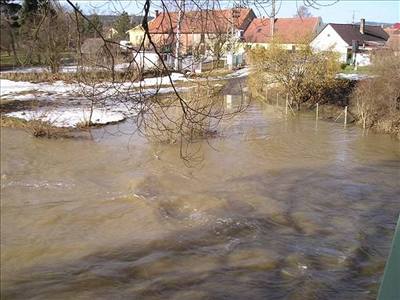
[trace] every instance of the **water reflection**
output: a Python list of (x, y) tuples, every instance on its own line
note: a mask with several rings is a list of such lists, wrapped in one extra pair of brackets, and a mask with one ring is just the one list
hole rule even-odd
[[(315, 132), (315, 115), (301, 115), (286, 119), (266, 106), (251, 105), (246, 112), (229, 121), (226, 137), (213, 140), (213, 149), (204, 146), (204, 162), (201, 168), (187, 168), (178, 157), (179, 145), (151, 145), (139, 137), (112, 134), (118, 129), (127, 132), (129, 123), (109, 126), (106, 133), (101, 129), (95, 129), (93, 133), (97, 141), (31, 139), (21, 131), (5, 129), (2, 136), (1, 229), (2, 297), (9, 299), (68, 299), (73, 297), (93, 299), (135, 298), (144, 299), (374, 299), (387, 255), (400, 206), (399, 199), (400, 189), (399, 185), (400, 153), (397, 142), (384, 135), (364, 135), (356, 128), (320, 121)], [(226, 96), (226, 105), (237, 106), (237, 96)]]
[(249, 97), (245, 90), (243, 90), (243, 93), (239, 94), (231, 95), (233, 94), (228, 94), (224, 95), (225, 101), (225, 107), (228, 112), (231, 111), (239, 111), (243, 110), (241, 108), (247, 107), (249, 104)]

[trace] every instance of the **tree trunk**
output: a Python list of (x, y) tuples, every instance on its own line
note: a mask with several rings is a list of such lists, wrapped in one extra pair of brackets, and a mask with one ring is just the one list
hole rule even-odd
[(10, 32), (9, 30), (11, 41), (11, 45), (14, 58), (14, 60), (15, 64), (19, 65), (20, 64), (17, 54), (15, 44), (15, 39), (14, 35), (13, 30), (10, 25)]

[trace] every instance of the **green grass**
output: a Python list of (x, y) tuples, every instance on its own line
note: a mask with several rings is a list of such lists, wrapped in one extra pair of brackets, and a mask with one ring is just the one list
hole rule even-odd
[(3, 50), (0, 55), (0, 68), (4, 68), (16, 66), (17, 65), (14, 59), (14, 57), (13, 55), (9, 56), (7, 52), (3, 52)]
[[(14, 56), (13, 54), (9, 55), (6, 51), (1, 51), (0, 54), (0, 69), (4, 69), (9, 68), (21, 66), (18, 61), (15, 61)], [(75, 56), (75, 52), (62, 52), (62, 55), (63, 59), (72, 60), (74, 60)], [(39, 64), (39, 63), (36, 59), (35, 54), (33, 57), (33, 62), (30, 64), (26, 64), (22, 66), (38, 66), (43, 65), (43, 63)], [(17, 55), (19, 60), (23, 63), (27, 60), (23, 53), (19, 51), (17, 51)]]
[(343, 69), (341, 69), (340, 73), (351, 74), (371, 74), (371, 71), (369, 66), (363, 66), (361, 67), (359, 66), (356, 71), (354, 68), (354, 66), (349, 65), (345, 65), (347, 66)]

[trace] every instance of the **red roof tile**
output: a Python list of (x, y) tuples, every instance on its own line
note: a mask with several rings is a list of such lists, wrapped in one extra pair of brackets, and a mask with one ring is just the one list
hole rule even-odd
[[(255, 16), (253, 10), (246, 8), (236, 8), (238, 9), (220, 10), (207, 10), (184, 12), (181, 24), (181, 33), (226, 33), (231, 28), (232, 20), (235, 28), (244, 30), (248, 27), (249, 20), (248, 16), (254, 18)], [(168, 33), (176, 31), (178, 16), (178, 12), (166, 12), (160, 14), (153, 20), (149, 24), (149, 29), (150, 33)]]
[[(283, 43), (298, 43), (304, 41), (305, 39), (313, 37), (317, 32), (316, 31), (320, 22), (320, 18), (316, 17), (312, 17), (308, 18), (277, 18), (275, 21), (274, 37)], [(244, 34), (244, 41), (251, 43), (267, 43), (271, 41), (271, 19), (267, 18), (258, 18), (253, 20), (247, 29)]]
[(387, 45), (391, 48), (398, 51), (399, 50), (400, 50), (400, 23), (397, 23), (394, 25), (398, 24), (399, 26), (394, 26), (385, 29), (389, 36), (389, 38), (387, 42)]

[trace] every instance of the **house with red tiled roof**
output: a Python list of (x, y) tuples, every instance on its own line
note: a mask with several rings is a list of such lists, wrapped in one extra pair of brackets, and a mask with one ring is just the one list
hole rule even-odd
[[(268, 46), (272, 40), (283, 45), (283, 46), (289, 50), (295, 49), (296, 45), (305, 44), (309, 42), (313, 37), (317, 35), (322, 28), (322, 21), (320, 17), (311, 17), (307, 18), (277, 18), (273, 19), (267, 18), (255, 18), (244, 33), (244, 42), (251, 45)], [(272, 26), (274, 27), (272, 34)]]
[(390, 28), (400, 30), (400, 22), (396, 22), (398, 23), (393, 24)]
[[(206, 49), (217, 42), (226, 39), (230, 36), (234, 35), (240, 38), (251, 22), (256, 17), (252, 9), (246, 8), (232, 8), (234, 9), (214, 10), (206, 10), (190, 11), (182, 13), (180, 25), (180, 38), (181, 50), (183, 54), (190, 53), (196, 48), (201, 47)], [(154, 42), (161, 48), (166, 48), (170, 47), (172, 51), (176, 40), (176, 34), (178, 26), (179, 12), (164, 12), (156, 15), (156, 18), (149, 23), (149, 31)]]
[(327, 24), (323, 30), (314, 38), (310, 44), (313, 49), (317, 51), (326, 51), (330, 50), (338, 52), (340, 55), (340, 61), (344, 63), (351, 63), (361, 65), (366, 65), (370, 64), (370, 53), (374, 50), (385, 47), (389, 36), (381, 26), (373, 26), (365, 24), (365, 19), (361, 19), (360, 24), (339, 24), (331, 23)]
[(387, 46), (394, 51), (396, 55), (400, 55), (400, 23), (395, 23), (390, 27), (383, 29), (387, 32), (389, 36), (389, 38), (387, 42)]

